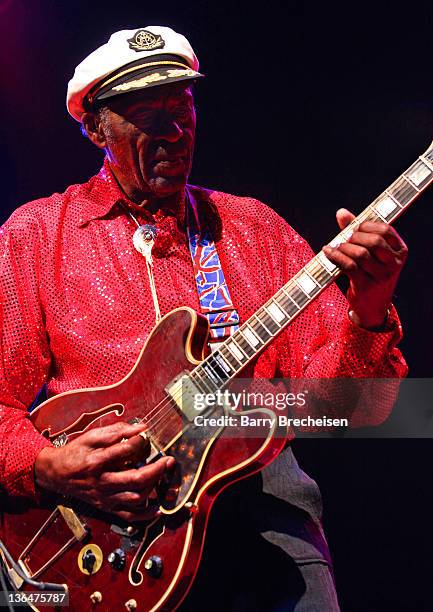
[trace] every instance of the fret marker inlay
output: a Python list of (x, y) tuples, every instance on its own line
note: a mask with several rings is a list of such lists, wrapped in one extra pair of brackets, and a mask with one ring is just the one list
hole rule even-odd
[(375, 207), (375, 208), (379, 214), (386, 218), (397, 206), (395, 202), (389, 197), (386, 197), (380, 201)]
[(329, 260), (323, 252), (320, 252), (317, 257), (317, 258), (322, 265), (330, 272), (334, 271), (335, 270), (337, 266)]
[(229, 374), (230, 372), (231, 374), (231, 369), (220, 354), (216, 354), (215, 357), (215, 358), (217, 362), (224, 371)]
[(259, 344), (259, 340), (255, 333), (247, 327), (241, 331), (247, 340), (253, 347)]
[(312, 293), (316, 287), (316, 284), (305, 272), (300, 274), (296, 280), (303, 290), (308, 294)]
[(274, 319), (278, 322), (280, 322), (285, 319), (285, 315), (275, 302), (272, 302), (267, 308), (268, 311)]
[(234, 342), (230, 341), (225, 343), (227, 347), (230, 351), (238, 360), (240, 362), (244, 360), (244, 355)]
[(339, 235), (335, 237), (329, 244), (331, 247), (335, 248), (344, 243), (345, 241), (346, 243), (346, 239), (343, 235)]
[(417, 186), (421, 184), (425, 178), (427, 178), (431, 172), (429, 168), (426, 165), (422, 164), (409, 174), (407, 175), (410, 181), (416, 185)]

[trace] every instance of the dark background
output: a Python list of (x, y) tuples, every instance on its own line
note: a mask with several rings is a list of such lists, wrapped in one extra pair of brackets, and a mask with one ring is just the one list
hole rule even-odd
[[(76, 64), (116, 30), (166, 24), (187, 35), (201, 60), (201, 69), (207, 76), (197, 89), (199, 121), (193, 182), (242, 195), (254, 195), (272, 206), (318, 249), (337, 232), (333, 213), (343, 205), (358, 213), (426, 149), (433, 135), (432, 44), (433, 11), (431, 2), (279, 2), (271, 0), (258, 4), (233, 0), (184, 2), (92, 1), (0, 0), (0, 112), (2, 191), (0, 222), (19, 204), (64, 189), (68, 184), (85, 180), (99, 168), (101, 156), (81, 135), (77, 123), (65, 113), (65, 88)], [(430, 439), (391, 440), (296, 440), (295, 450), (301, 464), (320, 484), (325, 502), (325, 524), (334, 558), (337, 581), (343, 612), (431, 610), (432, 529), (431, 470), (432, 445)], [(411, 249), (395, 300), (406, 332), (402, 345), (413, 377), (431, 377), (433, 296), (431, 274), (433, 191), (425, 193), (396, 225)]]

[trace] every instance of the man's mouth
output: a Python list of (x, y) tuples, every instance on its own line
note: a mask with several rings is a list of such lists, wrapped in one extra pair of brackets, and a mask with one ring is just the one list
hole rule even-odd
[(153, 162), (153, 171), (157, 174), (164, 176), (175, 176), (185, 171), (185, 161), (184, 157), (180, 156), (171, 156), (164, 158), (158, 159)]

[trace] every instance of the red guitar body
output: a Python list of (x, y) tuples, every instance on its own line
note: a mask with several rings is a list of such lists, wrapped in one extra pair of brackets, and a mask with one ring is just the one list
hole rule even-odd
[[(39, 431), (58, 444), (68, 442), (85, 430), (119, 421), (134, 422), (155, 414), (155, 407), (162, 406), (170, 426), (155, 436), (158, 449), (177, 458), (177, 481), (162, 494), (160, 500), (162, 515), (154, 521), (127, 525), (112, 515), (100, 512), (76, 500), (57, 499), (43, 507), (31, 507), (18, 500), (9, 500), (7, 510), (1, 514), (1, 538), (12, 556), (30, 578), (46, 582), (66, 584), (69, 597), (69, 610), (82, 612), (86, 610), (107, 611), (133, 609), (145, 612), (175, 609), (185, 597), (196, 574), (202, 551), (209, 514), (215, 498), (229, 484), (256, 472), (272, 461), (284, 446), (284, 435), (276, 435), (275, 427), (269, 427), (261, 438), (244, 437), (241, 428), (235, 438), (222, 427), (202, 431), (200, 438), (187, 432), (181, 434), (185, 420), (178, 406), (167, 402), (167, 389), (182, 372), (190, 372), (206, 355), (208, 320), (188, 308), (179, 308), (165, 316), (150, 335), (133, 369), (123, 380), (113, 386), (67, 392), (51, 398), (32, 413), (32, 420)], [(18, 589), (30, 590), (10, 566), (6, 563), (11, 581)], [(83, 565), (85, 553), (93, 555), (93, 568), (90, 574)], [(269, 416), (270, 410), (254, 409), (258, 416)], [(36, 602), (33, 609), (49, 609)]]

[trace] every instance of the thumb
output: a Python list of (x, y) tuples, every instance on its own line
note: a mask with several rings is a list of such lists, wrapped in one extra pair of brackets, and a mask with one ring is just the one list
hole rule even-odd
[(346, 209), (345, 208), (341, 208), (337, 210), (336, 215), (337, 222), (340, 229), (341, 230), (345, 228), (355, 217), (355, 215)]
[(147, 470), (150, 477), (157, 479), (163, 475), (167, 470), (169, 471), (175, 466), (175, 461), (173, 457), (162, 457), (155, 462), (149, 464), (144, 468)]

